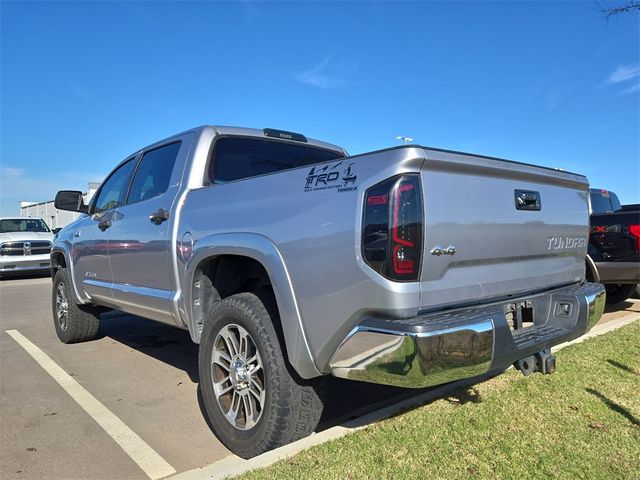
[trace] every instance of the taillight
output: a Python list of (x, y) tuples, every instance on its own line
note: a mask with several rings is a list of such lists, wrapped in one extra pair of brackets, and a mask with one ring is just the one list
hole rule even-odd
[(629, 225), (628, 228), (629, 233), (634, 237), (635, 237), (636, 243), (636, 249), (640, 254), (640, 225)]
[(363, 255), (367, 264), (386, 278), (398, 281), (418, 281), (422, 256), (422, 231), (423, 227), (422, 204), (419, 175), (408, 174), (391, 178), (368, 189), (365, 195), (362, 242)]

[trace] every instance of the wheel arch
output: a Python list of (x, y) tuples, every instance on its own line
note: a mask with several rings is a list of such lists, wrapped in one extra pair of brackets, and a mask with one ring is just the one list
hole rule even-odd
[(600, 276), (596, 265), (591, 256), (587, 254), (585, 260), (586, 266), (586, 270), (585, 275), (587, 279), (592, 282), (599, 283), (600, 281)]
[[(279, 314), (285, 349), (290, 364), (302, 378), (312, 378), (321, 375), (316, 366), (306, 337), (292, 282), (282, 256), (273, 242), (263, 235), (247, 233), (231, 233), (214, 235), (201, 239), (196, 242), (183, 274), (183, 296), (181, 310), (185, 313), (187, 326), (194, 342), (199, 343), (201, 334), (204, 311), (198, 311), (199, 308), (210, 308), (212, 299), (210, 295), (202, 293), (202, 280), (216, 284), (215, 275), (219, 275), (219, 267), (226, 262), (222, 272), (230, 275), (234, 272), (252, 273), (240, 279), (234, 274), (227, 284), (216, 283), (225, 289), (220, 296), (222, 298), (240, 291), (252, 291), (240, 284), (247, 279), (259, 284), (261, 280), (265, 280), (273, 291)], [(262, 271), (265, 277), (261, 279)]]
[(62, 268), (66, 268), (71, 282), (73, 298), (77, 304), (84, 304), (87, 302), (81, 299), (76, 283), (76, 280), (73, 274), (72, 261), (69, 252), (61, 246), (53, 246), (50, 256), (50, 265), (52, 282), (54, 279), (57, 271)]

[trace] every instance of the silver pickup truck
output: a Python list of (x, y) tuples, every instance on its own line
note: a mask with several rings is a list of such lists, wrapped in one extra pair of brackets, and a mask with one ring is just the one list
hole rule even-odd
[(55, 328), (63, 343), (91, 340), (97, 335), (100, 312), (110, 307), (187, 329), (199, 348), (200, 384), (208, 417), (221, 441), (239, 456), (251, 457), (309, 434), (316, 427), (322, 410), (322, 381), (326, 375), (403, 387), (421, 388), (501, 370), (513, 364), (524, 373), (552, 373), (556, 366), (550, 347), (585, 334), (602, 315), (605, 297), (602, 285), (585, 282), (585, 258), (589, 233), (588, 182), (584, 176), (505, 160), (411, 145), (351, 157), (340, 147), (279, 130), (203, 126), (155, 143), (129, 156), (112, 171), (87, 206), (78, 191), (58, 192), (55, 207), (87, 214), (57, 234), (51, 256), (53, 280), (52, 306)]

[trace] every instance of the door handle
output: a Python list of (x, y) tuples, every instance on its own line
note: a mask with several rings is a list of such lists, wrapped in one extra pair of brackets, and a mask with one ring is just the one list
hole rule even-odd
[(108, 219), (103, 219), (99, 222), (98, 227), (101, 231), (104, 231), (109, 228), (112, 224), (112, 222)]
[(163, 208), (160, 208), (149, 216), (149, 220), (153, 223), (157, 225), (158, 225), (169, 219), (170, 213), (169, 211)]

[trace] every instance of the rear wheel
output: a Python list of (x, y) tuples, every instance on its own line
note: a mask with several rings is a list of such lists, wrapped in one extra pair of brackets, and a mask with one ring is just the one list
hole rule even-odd
[(631, 297), (636, 289), (636, 284), (605, 284), (606, 294), (606, 304), (612, 305), (620, 303)]
[(291, 371), (281, 347), (272, 317), (259, 297), (251, 293), (241, 293), (220, 301), (208, 315), (200, 343), (199, 363), (200, 385), (207, 414), (216, 434), (225, 446), (242, 458), (249, 458), (285, 444), (311, 433), (316, 427), (322, 412), (322, 403), (318, 381), (305, 381)]
[(52, 299), (52, 308), (54, 325), (58, 336), (61, 341), (65, 343), (74, 343), (86, 341), (94, 339), (97, 334), (99, 325), (100, 311), (98, 307), (81, 305), (76, 304), (72, 295), (70, 280), (66, 269), (62, 268), (56, 271), (53, 282)]

